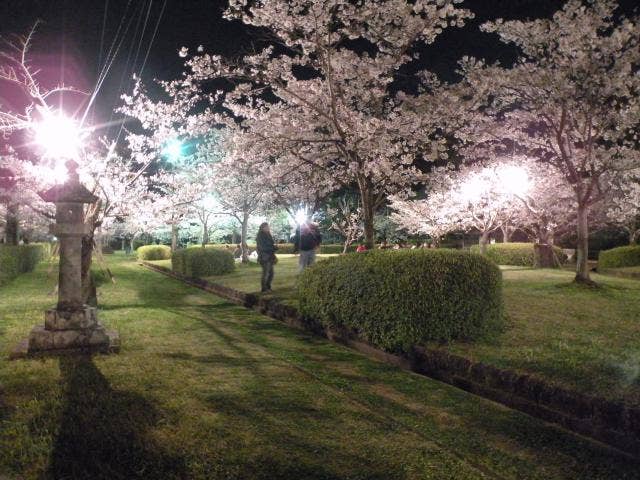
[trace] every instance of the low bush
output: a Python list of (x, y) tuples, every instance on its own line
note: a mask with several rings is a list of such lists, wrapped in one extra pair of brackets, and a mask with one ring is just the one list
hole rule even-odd
[(134, 239), (132, 242), (132, 247), (134, 251), (136, 251), (141, 247), (147, 245), (148, 245), (148, 243), (142, 240), (138, 239)]
[(171, 247), (164, 245), (148, 245), (139, 247), (136, 251), (138, 260), (145, 260), (149, 261), (154, 260), (163, 260), (171, 258)]
[(215, 248), (188, 248), (175, 251), (172, 256), (172, 270), (188, 277), (197, 278), (215, 275), (219, 275), (232, 272), (235, 268), (235, 262), (232, 253), (226, 250)]
[(640, 245), (630, 245), (628, 246), (619, 247), (604, 251), (600, 251), (598, 259), (598, 268), (600, 269), (628, 267), (635, 266), (640, 266)]
[[(534, 243), (497, 243), (487, 245), (487, 250), (486, 257), (492, 260), (499, 265), (524, 266), (534, 266), (535, 258), (534, 247)], [(567, 257), (560, 247), (553, 247), (555, 256), (561, 264), (567, 261)], [(480, 245), (472, 245), (471, 252), (476, 253), (480, 253)]]
[[(321, 254), (342, 254), (344, 248), (344, 244), (321, 244), (319, 252)], [(358, 244), (353, 244), (348, 247), (347, 252), (354, 252)]]
[(17, 276), (22, 273), (33, 271), (37, 264), (41, 261), (47, 258), (50, 254), (50, 245), (45, 243), (38, 243), (34, 244), (30, 244), (14, 246), (6, 245), (0, 245), (0, 285), (3, 285)]
[(390, 351), (410, 351), (412, 347), (430, 341), (447, 341), (453, 339), (475, 339), (500, 329), (503, 321), (502, 280), (500, 269), (486, 258), (466, 252), (442, 249), (426, 250), (373, 251), (357, 255), (345, 255), (319, 262), (302, 273), (299, 279), (299, 300), (301, 313), (306, 317), (326, 327), (343, 328), (376, 345)]

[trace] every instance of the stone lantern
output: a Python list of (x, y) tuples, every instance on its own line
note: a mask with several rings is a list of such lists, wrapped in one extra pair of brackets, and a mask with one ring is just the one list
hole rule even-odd
[(56, 308), (45, 311), (45, 324), (34, 327), (27, 340), (20, 348), (23, 354), (30, 355), (41, 353), (64, 353), (69, 351), (110, 353), (119, 351), (119, 338), (116, 332), (106, 330), (98, 321), (96, 308), (84, 304), (82, 296), (81, 263), (82, 237), (90, 233), (89, 228), (83, 221), (83, 205), (97, 201), (97, 197), (87, 190), (79, 181), (77, 170), (78, 164), (70, 160), (66, 165), (68, 169), (68, 180), (62, 185), (56, 186), (39, 194), (44, 201), (55, 203), (56, 209), (56, 223), (50, 226), (50, 232), (59, 239), (59, 257), (58, 302)]

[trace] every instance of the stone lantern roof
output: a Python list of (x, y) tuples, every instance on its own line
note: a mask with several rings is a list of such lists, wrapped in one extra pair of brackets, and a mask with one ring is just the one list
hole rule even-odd
[(99, 198), (93, 194), (79, 182), (77, 171), (78, 164), (73, 160), (66, 162), (69, 173), (69, 178), (64, 184), (55, 186), (43, 192), (39, 192), (39, 196), (45, 201), (55, 203), (95, 203)]

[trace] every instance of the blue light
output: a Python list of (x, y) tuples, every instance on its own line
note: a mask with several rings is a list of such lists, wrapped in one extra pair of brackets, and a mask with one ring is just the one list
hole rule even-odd
[(167, 157), (170, 161), (174, 161), (178, 160), (182, 157), (183, 153), (183, 145), (180, 140), (174, 139), (166, 143), (162, 151), (162, 154)]

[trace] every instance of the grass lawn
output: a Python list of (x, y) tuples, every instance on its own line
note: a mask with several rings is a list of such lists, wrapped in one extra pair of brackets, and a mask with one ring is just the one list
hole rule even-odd
[[(640, 406), (640, 284), (638, 280), (599, 275), (592, 276), (601, 286), (597, 290), (572, 284), (574, 273), (567, 270), (537, 270), (519, 267), (503, 267), (504, 293), (507, 316), (507, 328), (499, 337), (491, 341), (472, 343), (455, 342), (442, 348), (481, 361), (538, 375), (561, 385), (591, 394), (624, 401), (632, 405)], [(297, 257), (290, 255), (280, 255), (280, 261), (276, 266), (273, 295), (290, 304), (296, 305), (295, 281), (297, 273)], [(260, 267), (254, 265), (240, 265), (234, 274), (209, 278), (213, 281), (249, 292), (259, 292)]]
[(0, 478), (219, 479), (606, 479), (640, 478), (640, 466), (560, 429), (440, 383), (372, 361), (350, 350), (290, 329), (280, 323), (159, 274), (143, 269), (131, 260), (112, 255), (107, 259), (118, 282), (100, 287), (101, 318), (108, 327), (119, 329), (123, 343), (120, 355), (61, 359), (6, 361), (9, 350), (41, 319), (43, 310), (55, 302), (49, 294), (55, 281), (43, 265), (0, 289), (0, 380), (3, 402), (0, 412)]
[(630, 267), (623, 267), (619, 268), (607, 269), (603, 272), (606, 275), (611, 275), (625, 277), (640, 280), (640, 266), (634, 266)]

